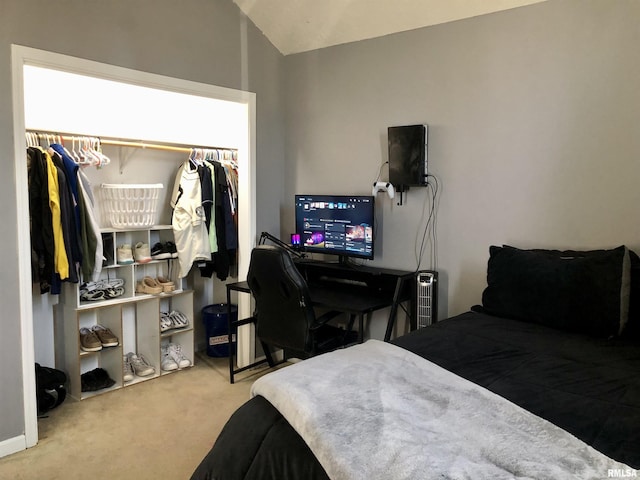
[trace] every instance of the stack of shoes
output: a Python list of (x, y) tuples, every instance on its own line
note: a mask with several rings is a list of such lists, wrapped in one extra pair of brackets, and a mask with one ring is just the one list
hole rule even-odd
[(177, 248), (174, 242), (168, 241), (163, 243), (159, 242), (154, 244), (151, 250), (151, 259), (156, 260), (178, 258)]
[(134, 258), (137, 263), (142, 263), (142, 264), (150, 262), (152, 259), (150, 254), (149, 245), (143, 242), (139, 242), (135, 245), (134, 252)]
[(125, 292), (123, 279), (116, 278), (114, 279), (106, 279), (93, 282), (86, 282), (82, 284), (79, 291), (80, 293), (80, 299), (84, 301), (95, 301), (112, 299), (123, 295)]
[(133, 254), (132, 249), (130, 244), (123, 244), (117, 248), (116, 255), (118, 264), (125, 265), (133, 264), (134, 262)]
[(163, 371), (170, 371), (178, 369), (186, 368), (191, 366), (191, 361), (183, 354), (181, 345), (174, 343), (169, 343), (162, 346), (161, 363), (161, 367)]
[(81, 375), (81, 392), (87, 392), (96, 391), (113, 386), (117, 382), (110, 378), (108, 372), (100, 367), (95, 369)]
[(160, 329), (163, 333), (170, 330), (183, 328), (189, 326), (189, 320), (186, 315), (178, 311), (174, 311), (168, 312), (160, 312)]
[(148, 363), (142, 354), (137, 354), (130, 352), (127, 355), (129, 363), (133, 371), (137, 376), (142, 377), (146, 377), (155, 374), (155, 368)]

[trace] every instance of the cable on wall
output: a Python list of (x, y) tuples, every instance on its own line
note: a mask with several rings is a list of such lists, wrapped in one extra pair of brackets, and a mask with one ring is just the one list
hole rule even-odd
[[(433, 270), (437, 270), (437, 209), (439, 201), (438, 193), (440, 188), (438, 179), (433, 175), (429, 174), (427, 177), (428, 181), (426, 186), (427, 192), (423, 209), (423, 219), (426, 206), (429, 204), (429, 211), (426, 223), (423, 231), (419, 249), (415, 251), (416, 259), (416, 272), (420, 270), (426, 248), (430, 247), (429, 264), (429, 268)], [(416, 248), (418, 241), (418, 237), (416, 237)]]

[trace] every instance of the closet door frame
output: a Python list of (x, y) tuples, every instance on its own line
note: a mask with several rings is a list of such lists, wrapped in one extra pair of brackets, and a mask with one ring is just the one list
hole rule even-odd
[[(238, 103), (246, 106), (248, 116), (237, 128), (247, 128), (246, 145), (239, 147), (239, 153), (243, 152), (246, 171), (239, 179), (239, 217), (241, 221), (239, 227), (238, 278), (246, 278), (251, 252), (256, 240), (256, 200), (255, 196), (256, 132), (256, 93), (194, 82), (101, 63), (23, 46), (12, 45), (12, 101), (13, 109), (15, 176), (16, 185), (28, 185), (28, 174), (25, 159), (26, 143), (24, 134), (25, 128), (24, 65), (30, 65), (172, 92), (189, 94)], [(17, 188), (16, 206), (18, 221), (17, 229), (19, 269), (18, 278), (20, 295), (19, 300), (21, 332), (22, 374), (25, 427), (24, 434), (5, 445), (10, 451), (1, 453), (7, 454), (34, 446), (38, 441), (34, 359), (34, 341), (30, 255), (29, 203), (27, 189)], [(254, 361), (255, 333), (252, 326), (238, 334), (238, 363), (246, 365)], [(251, 307), (249, 299), (238, 298), (239, 315), (250, 316)]]

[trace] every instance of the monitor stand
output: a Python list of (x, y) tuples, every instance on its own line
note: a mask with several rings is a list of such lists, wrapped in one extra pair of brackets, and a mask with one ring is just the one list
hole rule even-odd
[(348, 268), (355, 268), (357, 265), (352, 262), (350, 258), (350, 257), (343, 255), (339, 255), (338, 258), (338, 264), (343, 267)]

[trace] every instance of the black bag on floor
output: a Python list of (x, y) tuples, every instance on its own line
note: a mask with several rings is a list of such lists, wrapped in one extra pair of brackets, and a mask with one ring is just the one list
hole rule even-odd
[(43, 367), (37, 363), (35, 364), (36, 376), (36, 392), (38, 408), (38, 414), (43, 414), (61, 404), (66, 399), (66, 391), (65, 384), (67, 380), (67, 376), (63, 371), (48, 367)]

